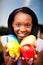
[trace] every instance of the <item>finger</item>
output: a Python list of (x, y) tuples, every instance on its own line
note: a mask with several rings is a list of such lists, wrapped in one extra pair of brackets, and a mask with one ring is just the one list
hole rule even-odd
[(5, 51), (5, 55), (9, 56), (9, 52), (7, 48)]
[(6, 54), (8, 51), (9, 53), (9, 51), (5, 45)]
[(23, 60), (25, 60), (25, 58), (23, 57), (20, 58)]
[(38, 52), (37, 48), (35, 48), (36, 52), (37, 55), (38, 53)]
[(28, 64), (32, 65), (31, 64), (33, 63), (33, 59), (32, 57), (29, 61), (28, 59)]
[(22, 57), (20, 57), (18, 58), (24, 60), (26, 58)]
[(12, 55), (11, 57), (14, 62), (15, 62), (20, 58), (15, 56), (17, 55)]
[(18, 57), (16, 57), (15, 59), (17, 62), (18, 58)]
[(34, 57), (34, 59), (37, 59), (37, 53)]
[(34, 45), (34, 48), (36, 48), (36, 45)]
[(7, 52), (9, 52), (7, 48), (6, 51)]
[(11, 58), (15, 59), (15, 55), (12, 55)]
[(15, 63), (18, 59), (18, 58), (17, 56), (15, 59), (13, 59)]

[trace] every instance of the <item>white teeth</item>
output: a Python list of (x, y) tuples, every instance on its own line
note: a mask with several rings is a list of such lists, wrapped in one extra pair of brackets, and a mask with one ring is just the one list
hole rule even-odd
[(23, 34), (19, 34), (19, 36), (24, 37), (22, 36), (26, 36)]

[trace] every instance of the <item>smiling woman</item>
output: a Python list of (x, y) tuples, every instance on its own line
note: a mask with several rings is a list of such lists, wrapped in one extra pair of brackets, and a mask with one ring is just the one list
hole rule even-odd
[[(30, 34), (32, 27), (32, 19), (30, 15), (20, 12), (18, 13), (17, 13), (15, 17), (12, 25), (14, 29), (16, 35), (20, 41), (25, 37)], [(18, 16), (19, 16), (19, 17), (18, 18)]]
[[(24, 37), (28, 36), (28, 35), (34, 35), (37, 38), (37, 32), (38, 32), (38, 20), (36, 14), (29, 8), (28, 7), (21, 7), (21, 8), (18, 8), (14, 10), (13, 12), (11, 12), (11, 14), (9, 15), (9, 18), (8, 18), (8, 32), (9, 32), (9, 34), (14, 35), (14, 37), (16, 37), (18, 40), (20, 44), (21, 42), (24, 39)], [(5, 63), (5, 65), (28, 65), (33, 63), (33, 60), (32, 60), (30, 58), (31, 62), (28, 62), (29, 60), (26, 60), (24, 57), (22, 57), (21, 53), (20, 53), (20, 57), (18, 58), (18, 57), (16, 57), (15, 53), (14, 56), (9, 56), (8, 48), (6, 48), (6, 46), (8, 42), (8, 38), (7, 38), (7, 41), (6, 41), (7, 43), (5, 43), (5, 45), (3, 46), (3, 52), (4, 52), (4, 60), (5, 62), (4, 63)], [(12, 41), (11, 45), (14, 42)], [(3, 40), (5, 40), (5, 38)], [(8, 35), (6, 36), (7, 37)], [(10, 38), (10, 39), (12, 39)], [(4, 43), (4, 42), (3, 42)], [(15, 50), (16, 51), (16, 50)], [(33, 58), (32, 59), (33, 59)], [(21, 63), (22, 62), (22, 63)]]

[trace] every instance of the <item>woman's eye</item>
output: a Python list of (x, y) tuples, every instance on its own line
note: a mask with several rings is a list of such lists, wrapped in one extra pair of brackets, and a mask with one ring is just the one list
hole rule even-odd
[(21, 24), (16, 24), (17, 27), (21, 26), (19, 25)]
[(26, 24), (25, 26), (30, 26), (30, 24)]
[(27, 27), (28, 27), (32, 26), (29, 24), (24, 25)]

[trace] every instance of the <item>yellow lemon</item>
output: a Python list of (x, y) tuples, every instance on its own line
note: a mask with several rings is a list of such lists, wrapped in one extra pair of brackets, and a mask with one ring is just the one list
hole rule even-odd
[(10, 57), (11, 56), (15, 56), (14, 55), (18, 57), (20, 56), (20, 46), (18, 42), (14, 40), (10, 40), (7, 44), (7, 48), (9, 52)]

